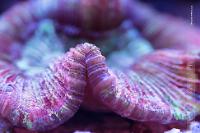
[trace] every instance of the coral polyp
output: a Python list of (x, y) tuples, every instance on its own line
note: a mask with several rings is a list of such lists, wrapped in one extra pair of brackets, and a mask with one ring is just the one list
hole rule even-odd
[(104, 72), (106, 67), (103, 69), (99, 69), (106, 78), (99, 77), (95, 77), (94, 74), (98, 76), (100, 72), (94, 73), (90, 74), (90, 70), (88, 73), (89, 79), (94, 90), (96, 95), (99, 96), (103, 103), (122, 116), (127, 117), (134, 120), (145, 121), (158, 121), (162, 123), (169, 123), (177, 121), (192, 120), (199, 112), (199, 101), (198, 97), (199, 95), (198, 91), (200, 82), (197, 77), (198, 77), (199, 73), (194, 70), (197, 70), (195, 62), (199, 59), (198, 55), (194, 55), (181, 52), (177, 51), (159, 51), (148, 55), (144, 57), (137, 62), (132, 65), (127, 69), (118, 70), (114, 72), (110, 70), (106, 73)]
[[(82, 101), (84, 88), (86, 84), (85, 80), (85, 75), (86, 73), (83, 60), (77, 60), (83, 55), (78, 55), (74, 58), (70, 52), (59, 59), (55, 61), (51, 64), (42, 72), (30, 77), (23, 74), (22, 72), (12, 65), (4, 61), (1, 61), (1, 100), (0, 104), (2, 108), (1, 109), (1, 116), (7, 119), (14, 125), (20, 125), (27, 128), (37, 130), (42, 130), (52, 128), (62, 123), (71, 117), (76, 111), (79, 107)], [(63, 59), (67, 62), (62, 63)], [(75, 61), (81, 61), (78, 63)]]
[[(190, 39), (184, 38), (179, 34), (175, 37), (168, 33), (179, 33), (173, 26), (177, 25), (181, 22), (177, 21), (170, 25), (168, 30), (165, 28), (163, 18), (169, 18), (161, 16), (154, 20), (152, 16), (156, 14), (155, 11), (136, 3), (129, 0), (85, 0), (81, 1), (77, 0), (38, 0), (34, 1), (27, 1), (17, 4), (3, 14), (0, 20), (0, 128), (0, 132), (6, 131), (13, 127), (19, 127), (34, 131), (45, 131), (56, 128), (66, 122), (75, 115), (79, 109), (96, 112), (111, 112), (121, 116), (124, 120), (165, 124), (183, 123), (194, 120), (200, 113), (200, 57), (199, 51), (190, 51), (200, 46), (194, 43), (199, 41), (195, 39), (197, 35), (193, 28), (189, 28), (183, 29), (180, 27), (181, 31), (191, 30), (185, 35), (194, 34), (194, 40)], [(137, 27), (141, 32), (150, 42), (144, 39), (140, 34), (135, 27)], [(138, 8), (143, 6), (144, 10), (140, 12)], [(154, 22), (158, 24), (153, 27)], [(186, 44), (193, 44), (190, 46)]]

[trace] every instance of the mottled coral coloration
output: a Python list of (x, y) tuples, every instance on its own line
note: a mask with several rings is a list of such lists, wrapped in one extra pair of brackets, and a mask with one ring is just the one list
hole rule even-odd
[[(200, 67), (200, 59), (199, 52), (190, 51), (200, 47), (198, 44), (197, 31), (191, 28), (179, 21), (172, 18), (173, 23), (169, 23), (168, 17), (160, 15), (156, 19), (152, 19), (157, 13), (149, 8), (129, 0), (86, 0), (82, 1), (78, 0), (37, 0), (19, 3), (3, 14), (0, 20), (0, 115), (0, 132), (8, 131), (11, 126), (20, 127), (35, 131), (44, 131), (55, 128), (67, 121), (76, 113), (79, 108), (95, 111), (113, 112), (121, 116), (125, 127), (134, 120), (142, 122), (154, 122), (163, 124), (182, 123), (193, 120), (200, 112), (200, 75), (199, 71)], [(133, 26), (134, 25), (152, 42), (153, 46), (146, 40), (145, 41)], [(173, 48), (167, 50), (165, 49), (157, 50), (157, 48)], [(191, 39), (183, 36), (194, 35)], [(96, 44), (82, 43), (86, 41), (89, 41)], [(175, 38), (172, 34), (179, 34)], [(126, 130), (120, 128), (119, 130), (126, 132)], [(126, 23), (125, 19), (130, 19)], [(165, 128), (160, 127), (160, 131)], [(178, 29), (174, 28), (177, 25)], [(140, 11), (141, 6), (143, 10)]]

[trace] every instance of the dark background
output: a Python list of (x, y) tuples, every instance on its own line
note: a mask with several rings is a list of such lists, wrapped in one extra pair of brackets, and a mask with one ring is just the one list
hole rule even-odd
[[(139, 0), (145, 3), (149, 4), (161, 12), (164, 12), (169, 13), (173, 15), (181, 17), (185, 19), (189, 22), (190, 22), (190, 17), (191, 5), (193, 5), (193, 24), (195, 25), (199, 25), (200, 27), (200, 0)], [(25, 1), (23, 0), (1, 0), (0, 5), (0, 12), (2, 12), (9, 8), (11, 6), (18, 1)]]
[(196, 25), (200, 26), (200, 0), (140, 0), (142, 1), (149, 4), (161, 12), (168, 13), (185, 19), (186, 21), (191, 22), (191, 4), (193, 7), (193, 24)]
[[(150, 5), (155, 8), (161, 12), (170, 13), (170, 14), (184, 18), (186, 21), (190, 22), (191, 20), (191, 5), (193, 5), (193, 24), (196, 25), (200, 26), (200, 0), (138, 0)], [(1, 13), (10, 7), (15, 3), (21, 1), (26, 1), (24, 0), (1, 0), (0, 7), (0, 11)]]

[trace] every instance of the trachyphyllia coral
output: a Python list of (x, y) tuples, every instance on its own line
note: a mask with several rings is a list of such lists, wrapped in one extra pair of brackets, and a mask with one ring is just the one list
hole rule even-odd
[(195, 60), (199, 60), (198, 55), (192, 55), (180, 52), (166, 51), (159, 51), (144, 57), (142, 60), (136, 63), (128, 69), (118, 71), (113, 73), (111, 70), (106, 72), (103, 68), (101, 72), (97, 71), (96, 75), (102, 74), (105, 76), (102, 80), (102, 77), (96, 77), (94, 72), (88, 72), (89, 80), (94, 89), (94, 93), (98, 95), (103, 102), (114, 111), (125, 117), (142, 121), (159, 121), (165, 123), (176, 121), (193, 119), (199, 111), (199, 99), (198, 101), (199, 80), (196, 79), (199, 73), (194, 71), (196, 65), (194, 64)]
[[(189, 121), (194, 119), (200, 112), (199, 69), (200, 63), (199, 53), (175, 50), (154, 50), (151, 45), (140, 36), (131, 24), (126, 25), (125, 18), (131, 14), (126, 14), (127, 10), (135, 11), (125, 7), (131, 6), (128, 0), (120, 0), (114, 1), (102, 0), (103, 4), (99, 4), (100, 1), (92, 1), (88, 0), (84, 1), (56, 0), (38, 0), (21, 3), (12, 8), (1, 17), (0, 24), (0, 108), (1, 124), (0, 130), (7, 130), (10, 126), (23, 127), (32, 130), (42, 130), (43, 131), (55, 128), (62, 124), (71, 118), (77, 111), (81, 107), (87, 110), (114, 112), (119, 115), (126, 118), (143, 122), (155, 122), (165, 124)], [(84, 41), (90, 41), (95, 44), (86, 43), (74, 44), (77, 40), (72, 37), (79, 36)], [(141, 21), (146, 18), (141, 14), (141, 18), (134, 14), (130, 15), (136, 19)], [(71, 25), (78, 29), (75, 34), (69, 29)], [(59, 30), (63, 25), (69, 28), (67, 31)], [(99, 10), (100, 12), (100, 18), (96, 19)], [(36, 10), (28, 10), (34, 7)], [(76, 7), (82, 7), (78, 11)], [(73, 11), (76, 15), (70, 15)], [(137, 8), (133, 6), (136, 11), (137, 14)], [(180, 50), (186, 50), (181, 47)]]

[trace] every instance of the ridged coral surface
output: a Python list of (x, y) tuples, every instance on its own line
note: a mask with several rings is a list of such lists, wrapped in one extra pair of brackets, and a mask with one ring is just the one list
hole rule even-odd
[[(81, 108), (94, 111), (113, 112), (131, 121), (134, 120), (142, 122), (154, 122), (164, 124), (187, 122), (193, 120), (200, 112), (200, 57), (199, 51), (194, 51), (195, 48), (200, 47), (195, 39), (186, 39), (181, 36), (173, 37), (167, 32), (180, 33), (170, 24), (168, 30), (164, 27), (150, 27), (154, 22), (160, 24), (165, 22), (161, 19), (151, 19), (155, 12), (144, 6), (144, 12), (140, 12), (136, 6), (130, 0), (97, 0), (93, 1), (89, 0), (82, 1), (76, 0), (37, 0), (19, 3), (3, 14), (0, 20), (0, 121), (0, 131), (7, 131), (11, 126), (20, 127), (35, 131), (44, 131), (55, 128), (67, 121)], [(134, 25), (152, 42), (156, 44), (152, 46), (147, 40), (143, 39), (133, 25)], [(77, 44), (78, 37), (82, 41), (90, 41), (96, 44), (84, 43)], [(181, 29), (188, 34), (192, 33), (197, 36), (197, 34), (191, 27), (189, 33), (186, 29)], [(180, 21), (177, 21), (172, 24), (178, 25)], [(157, 50), (157, 48), (173, 48), (171, 49), (161, 49)], [(187, 45), (188, 43), (192, 43), (191, 47)], [(129, 21), (125, 22), (128, 16)], [(169, 46), (165, 43), (169, 42)], [(177, 43), (177, 47), (173, 47)], [(193, 51), (189, 50), (190, 47)]]
[(135, 120), (144, 121), (158, 121), (163, 123), (167, 123), (177, 121), (191, 120), (195, 115), (199, 113), (199, 99), (198, 88), (199, 80), (197, 80), (198, 72), (194, 71), (197, 64), (194, 63), (199, 59), (198, 55), (189, 54), (175, 51), (169, 51), (174, 53), (172, 54), (167, 51), (158, 51), (145, 57), (126, 70), (117, 70), (118, 72), (113, 71), (106, 66), (105, 59), (100, 52), (95, 46), (86, 43), (73, 48), (63, 56), (58, 59), (48, 67), (43, 72), (30, 77), (25, 75), (12, 65), (2, 61), (1, 70), (2, 83), (1, 92), (1, 106), (3, 107), (1, 110), (1, 115), (9, 120), (15, 125), (21, 125), (34, 130), (44, 129), (53, 127), (72, 116), (78, 108), (82, 100), (82, 92), (86, 84), (86, 76), (92, 88), (93, 93), (110, 109), (125, 117)]

